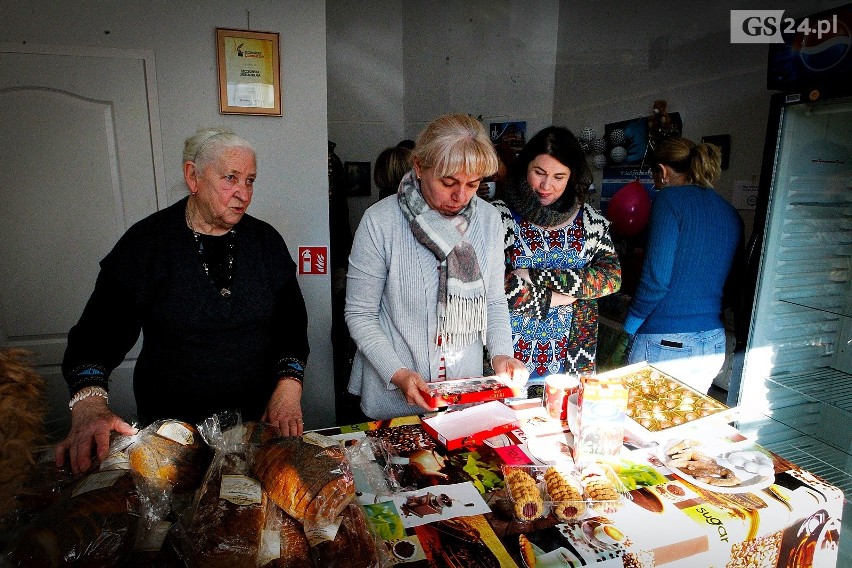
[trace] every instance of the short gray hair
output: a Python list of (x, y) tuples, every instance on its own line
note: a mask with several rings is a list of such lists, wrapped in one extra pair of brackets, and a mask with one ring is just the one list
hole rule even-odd
[(217, 159), (223, 150), (231, 148), (244, 148), (250, 151), (254, 155), (255, 151), (251, 144), (227, 128), (204, 127), (199, 129), (196, 133), (185, 140), (183, 154), (183, 162), (192, 161), (198, 171), (203, 171), (207, 164)]

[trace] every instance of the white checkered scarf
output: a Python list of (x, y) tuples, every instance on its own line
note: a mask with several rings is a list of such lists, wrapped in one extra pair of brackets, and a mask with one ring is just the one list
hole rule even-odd
[(474, 248), (464, 237), (476, 209), (475, 198), (453, 218), (446, 217), (431, 208), (422, 196), (419, 183), (413, 170), (403, 176), (397, 195), (401, 210), (408, 221), (415, 238), (432, 252), (439, 261), (439, 272), (437, 312), (438, 321), (436, 342), (445, 350), (454, 350), (469, 345), (479, 336), (484, 344), (486, 340), (487, 312), (485, 289), (478, 260)]

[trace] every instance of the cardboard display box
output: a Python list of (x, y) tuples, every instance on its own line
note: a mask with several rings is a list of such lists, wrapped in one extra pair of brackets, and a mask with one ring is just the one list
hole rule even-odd
[(679, 381), (674, 377), (647, 363), (641, 362), (596, 375), (600, 378), (621, 381), (629, 391), (629, 395), (624, 428), (637, 438), (646, 442), (660, 442), (682, 436), (687, 432), (700, 428), (717, 426), (729, 423), (737, 417), (739, 409), (735, 407), (730, 408), (709, 396), (701, 393)]
[(448, 406), (497, 400), (519, 396), (520, 390), (509, 386), (495, 377), (477, 377), (428, 383), (427, 385), (431, 394), (430, 398), (425, 399), (434, 409)]
[(517, 417), (515, 411), (499, 401), (491, 401), (460, 410), (441, 413), (422, 420), (423, 428), (450, 451), (469, 445), (477, 445), (486, 439), (510, 431), (518, 426)]

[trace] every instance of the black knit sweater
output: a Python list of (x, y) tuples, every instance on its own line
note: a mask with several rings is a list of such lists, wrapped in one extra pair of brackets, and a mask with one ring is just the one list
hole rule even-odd
[(107, 386), (109, 374), (121, 361), (143, 332), (143, 344), (134, 370), (134, 389), (140, 426), (165, 417), (196, 423), (218, 411), (239, 409), (244, 420), (259, 420), (279, 377), (286, 374), (302, 379), (308, 352), (306, 307), (296, 278), (296, 267), (280, 234), (271, 225), (247, 215), (235, 226), (235, 271), (230, 297), (223, 297), (204, 271), (193, 234), (185, 224), (185, 199), (134, 224), (103, 260), (95, 288), (78, 323), (70, 330), (62, 370), (72, 394), (86, 385)]

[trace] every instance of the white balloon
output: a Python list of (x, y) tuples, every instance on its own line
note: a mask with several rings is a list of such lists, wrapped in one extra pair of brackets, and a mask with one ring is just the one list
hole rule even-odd
[(579, 137), (581, 141), (587, 142), (591, 142), (596, 138), (597, 134), (594, 128), (586, 127), (581, 130), (581, 133)]
[(627, 157), (627, 153), (626, 149), (622, 146), (615, 146), (610, 152), (610, 157), (614, 163), (618, 163), (622, 162)]

